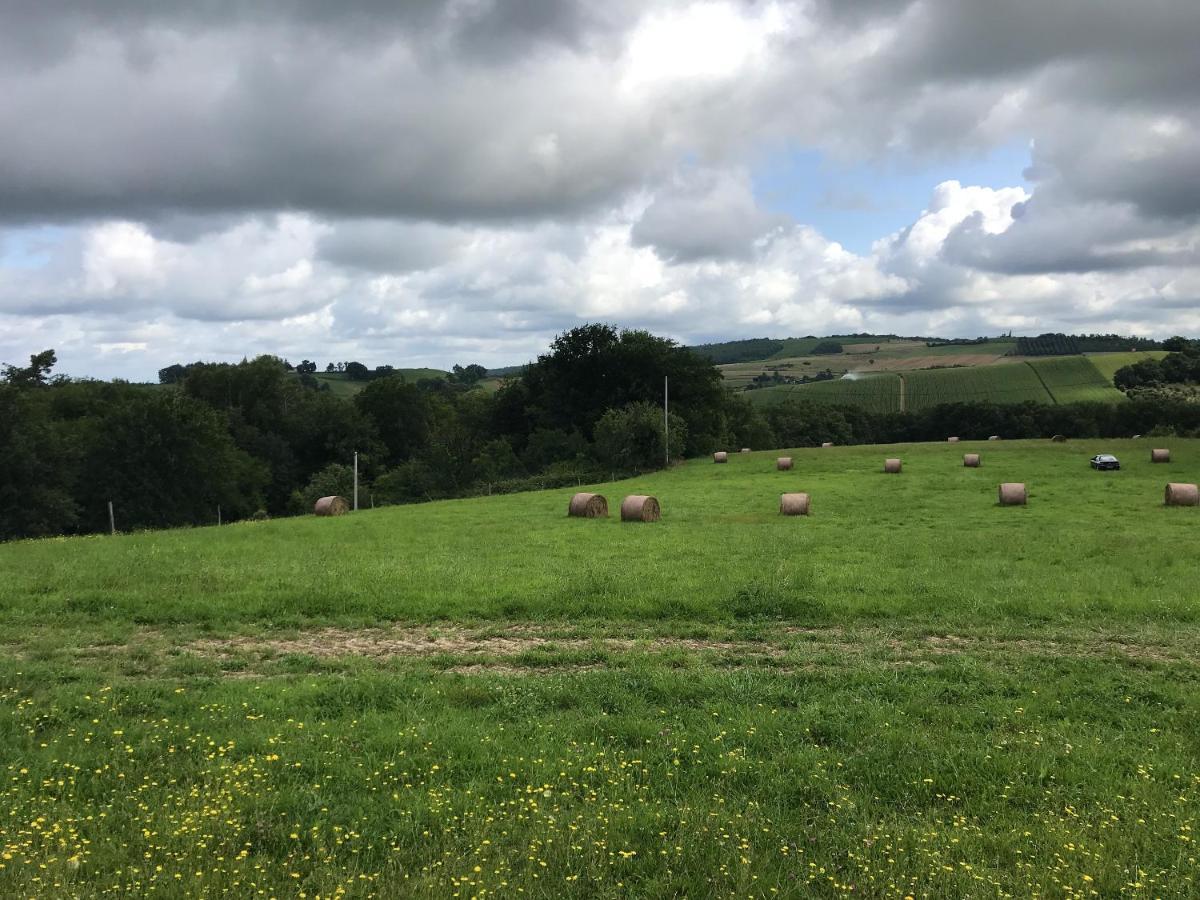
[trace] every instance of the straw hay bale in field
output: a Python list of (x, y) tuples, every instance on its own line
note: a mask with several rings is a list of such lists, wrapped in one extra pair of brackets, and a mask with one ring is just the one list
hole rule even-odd
[(713, 459), (714, 463), (728, 463), (728, 453), (725, 451), (719, 451), (713, 453)]
[(621, 521), (655, 522), (660, 520), (661, 516), (660, 505), (655, 497), (644, 495), (630, 495), (623, 500), (621, 506)]
[(1135, 434), (1131, 437), (1134, 439), (1139, 439), (1143, 436), (1140, 434)]
[(743, 447), (740, 451), (742, 453), (750, 453), (751, 449), (747, 447)]
[(607, 501), (604, 496), (596, 493), (581, 492), (574, 495), (570, 502), (568, 513), (569, 517), (582, 517), (587, 518), (608, 517), (609, 513)]
[(780, 514), (788, 516), (806, 516), (810, 514), (810, 496), (806, 493), (782, 493), (780, 501)]
[(314, 508), (314, 513), (319, 516), (338, 516), (343, 515), (350, 511), (350, 503), (343, 497), (334, 495), (320, 498), (316, 502)]
[(1000, 436), (998, 435), (992, 435), (987, 439), (990, 441), (997, 441), (1001, 440)]
[(1170, 462), (1170, 449), (1161, 448), (1151, 450), (1151, 463), (1165, 463)]
[(777, 470), (782, 471), (792, 470), (793, 466), (793, 459), (790, 457), (781, 457), (777, 459)]
[(975, 468), (980, 466), (981, 462), (980, 454), (976, 453), (968, 453), (963, 455), (963, 463), (964, 467), (971, 467)]
[(1196, 484), (1180, 483), (1167, 483), (1164, 494), (1164, 504), (1168, 506), (1200, 506), (1200, 488)]
[(951, 436), (947, 438), (947, 442), (956, 443), (954, 442), (959, 442), (960, 438), (957, 436)]
[(823, 442), (820, 447), (825, 448), (832, 447), (834, 446), (833, 442)]
[(1050, 439), (1054, 442), (1064, 442), (1067, 440), (1066, 436), (1060, 434), (1056, 434)]
[(893, 473), (897, 474), (901, 472), (902, 466), (901, 460), (897, 458), (886, 458), (884, 464), (883, 471), (886, 473)]
[(1022, 505), (1026, 505), (1027, 501), (1027, 491), (1025, 483), (1003, 483), (999, 485), (998, 498), (999, 505), (1005, 506)]

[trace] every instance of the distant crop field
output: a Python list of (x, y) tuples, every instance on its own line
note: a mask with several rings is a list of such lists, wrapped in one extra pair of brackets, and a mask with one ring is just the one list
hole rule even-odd
[(1089, 402), (1120, 402), (1125, 396), (1113, 386), (1110, 378), (1101, 373), (1089, 358), (1081, 356), (1050, 358), (1029, 360), (1027, 364), (1039, 376), (1056, 403)]
[(1119, 403), (1124, 397), (1087, 357), (1075, 356), (931, 369), (903, 369), (898, 373), (879, 372), (852, 380), (844, 378), (804, 385), (782, 386), (752, 391), (747, 395), (754, 404), (767, 405), (799, 399), (858, 407), (875, 412), (898, 411), (903, 391), (903, 409), (917, 410), (946, 403), (983, 401), (997, 403), (1037, 402), (1050, 404), (1087, 401)]
[(914, 410), (951, 402), (988, 401), (998, 403), (1015, 403), (1029, 401), (1049, 403), (1054, 401), (1031, 368), (1020, 363), (979, 367), (905, 372), (906, 408)]
[(843, 378), (800, 385), (788, 385), (751, 391), (746, 395), (756, 405), (769, 405), (796, 400), (855, 406), (874, 412), (890, 412), (899, 410), (900, 396), (900, 379), (897, 375), (884, 373), (863, 376), (852, 379)]
[[(662, 501), (661, 523), (567, 519), (568, 489), (227, 526), (0, 544), (0, 753), (5, 765), (0, 812), (0, 896), (555, 897), (1188, 897), (1198, 895), (1200, 615), (1193, 562), (1200, 508), (1163, 508), (1163, 483), (1200, 481), (1200, 440), (1170, 439), (1171, 463), (1151, 465), (1146, 441), (977, 441), (774, 451), (697, 461), (625, 482), (595, 485), (615, 510), (623, 495), (649, 493)], [(810, 493), (812, 515), (790, 518), (777, 513), (781, 491)], [(1026, 482), (1028, 507), (997, 507), (998, 483)], [(1121, 456), (1121, 472), (1092, 472), (1086, 459), (1101, 450)], [(883, 474), (884, 458), (901, 458), (902, 474)], [(962, 467), (963, 452), (982, 453), (981, 468)], [(793, 471), (776, 471), (776, 455), (792, 456)]]
[(1110, 383), (1116, 371), (1125, 366), (1147, 359), (1162, 359), (1168, 351), (1140, 351), (1138, 352), (1110, 353), (1102, 353), (1090, 354), (1086, 357)]

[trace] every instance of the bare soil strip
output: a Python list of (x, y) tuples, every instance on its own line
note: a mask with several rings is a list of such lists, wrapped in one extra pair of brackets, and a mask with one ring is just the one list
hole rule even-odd
[(199, 639), (179, 648), (208, 658), (300, 655), (324, 659), (348, 657), (385, 658), (427, 658), (441, 655), (510, 658), (533, 652), (598, 651), (609, 655), (636, 652), (660, 654), (669, 653), (755, 657), (760, 659), (799, 658), (831, 654), (855, 654), (898, 659), (977, 654), (996, 654), (1077, 658), (1110, 657), (1151, 662), (1200, 664), (1200, 648), (1191, 642), (1171, 643), (1148, 640), (1132, 640), (1113, 635), (1013, 638), (955, 635), (922, 635), (898, 636), (884, 632), (784, 627), (774, 629), (762, 640), (716, 640), (655, 636), (642, 639), (611, 637), (555, 637), (550, 630), (533, 625), (507, 627), (500, 632), (452, 627), (418, 627), (356, 630), (328, 628), (287, 636), (245, 635)]

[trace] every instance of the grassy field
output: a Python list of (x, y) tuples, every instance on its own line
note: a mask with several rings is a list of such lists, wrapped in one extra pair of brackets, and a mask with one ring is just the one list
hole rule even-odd
[[(201, 895), (449, 897), (870, 896), (1195, 896), (1200, 805), (1200, 605), (1196, 600), (1194, 550), (1200, 510), (1161, 507), (1163, 483), (1200, 480), (1200, 442), (1171, 439), (1172, 463), (1151, 466), (1146, 441), (972, 443), (794, 450), (795, 470), (776, 473), (773, 453), (736, 454), (725, 467), (703, 461), (602, 488), (614, 509), (625, 493), (653, 492), (664, 505), (660, 524), (565, 519), (569, 491), (553, 491), (215, 528), (0, 544), (3, 802), (0, 806), (0, 894), (6, 896)], [(810, 491), (813, 516), (786, 520), (775, 512), (781, 490)], [(997, 482), (1027, 481), (1029, 507), (996, 507)], [(1093, 473), (1086, 457), (1105, 450), (1122, 456), (1122, 472)], [(881, 474), (884, 456), (903, 458), (903, 475)], [(983, 452), (981, 469), (960, 466), (965, 451)]]

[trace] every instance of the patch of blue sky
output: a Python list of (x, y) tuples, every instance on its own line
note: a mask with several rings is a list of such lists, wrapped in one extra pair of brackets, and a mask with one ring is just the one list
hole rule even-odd
[(928, 204), (934, 187), (943, 181), (956, 180), (964, 185), (997, 188), (1027, 185), (1022, 173), (1030, 162), (1028, 141), (1015, 141), (997, 147), (985, 154), (932, 161), (925, 160), (887, 161), (880, 163), (838, 164), (814, 149), (799, 149), (776, 153), (760, 161), (752, 171), (754, 190), (759, 204), (769, 210), (789, 215), (798, 222), (812, 226), (850, 251), (860, 254), (869, 253), (872, 242), (911, 224)]
[(61, 245), (73, 229), (60, 226), (44, 225), (45, 226), (23, 227), (0, 232), (0, 268), (19, 269), (39, 269), (50, 263), (54, 249)]

